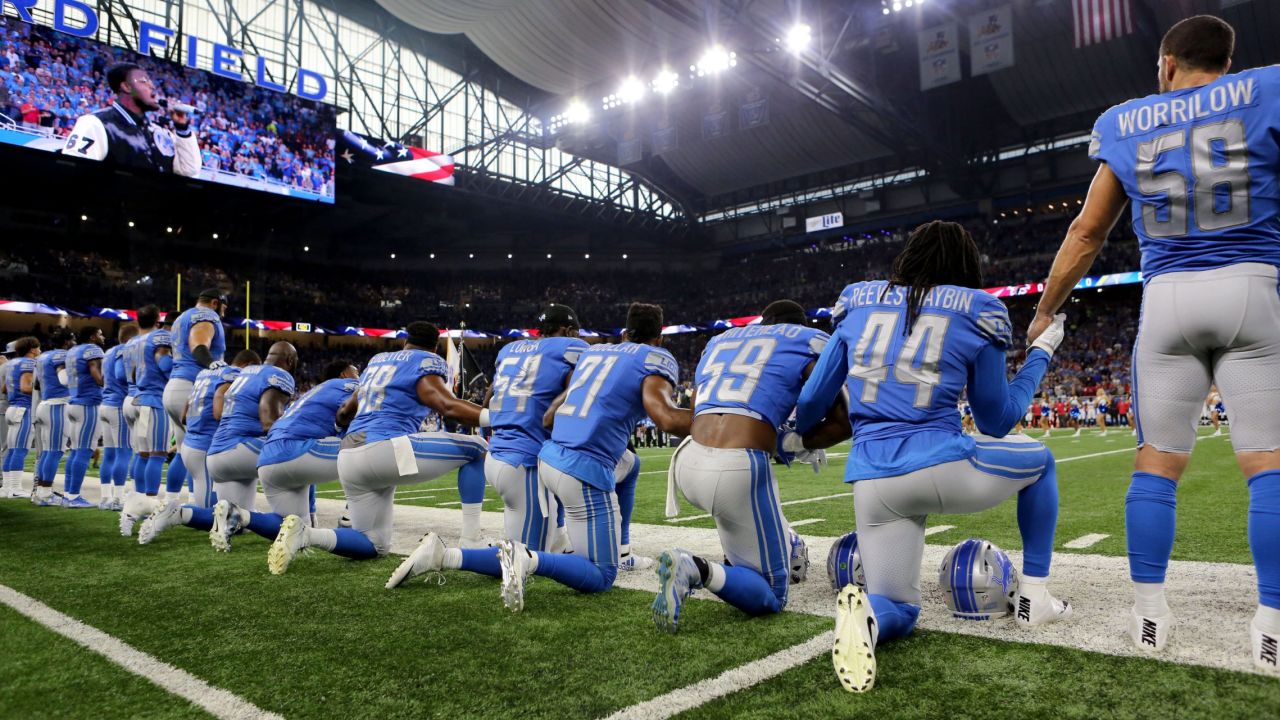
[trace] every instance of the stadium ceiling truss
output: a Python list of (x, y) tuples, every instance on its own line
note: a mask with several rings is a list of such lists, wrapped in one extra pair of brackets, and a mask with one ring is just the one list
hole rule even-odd
[[(670, 195), (636, 174), (563, 152), (548, 141), (540, 120), (500, 93), (502, 79), (486, 69), (463, 66), (461, 73), (429, 58), (428, 38), (384, 13), (370, 12), (368, 25), (351, 19), (344, 11), (351, 7), (338, 0), (83, 0), (97, 10), (102, 21), (96, 39), (135, 50), (138, 22), (152, 22), (178, 31), (168, 48), (167, 59), (178, 60), (188, 35), (225, 42), (249, 55), (266, 59), (268, 79), (292, 87), (294, 71), (300, 67), (322, 73), (330, 83), (328, 101), (348, 111), (339, 114), (339, 128), (451, 154), (456, 164), (456, 186), (466, 191), (560, 213), (675, 235), (686, 235), (697, 218)], [(198, 66), (211, 67), (211, 42), (206, 42), (199, 53)], [(42, 23), (52, 23), (47, 10), (35, 13)], [(243, 69), (249, 77), (255, 69), (247, 64)]]

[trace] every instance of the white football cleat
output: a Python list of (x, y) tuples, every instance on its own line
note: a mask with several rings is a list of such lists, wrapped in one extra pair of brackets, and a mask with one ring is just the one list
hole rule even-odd
[(393, 589), (399, 586), (412, 577), (428, 572), (441, 570), (443, 566), (443, 559), (446, 548), (443, 541), (437, 533), (429, 532), (423, 537), (418, 546), (395, 570), (385, 585), (385, 589)]
[(1250, 626), (1253, 664), (1256, 668), (1269, 674), (1280, 675), (1280, 635), (1264, 632), (1258, 628), (1254, 622)]
[(689, 552), (679, 549), (662, 552), (658, 559), (656, 573), (660, 582), (659, 590), (651, 606), (653, 621), (658, 629), (674, 634), (678, 631), (680, 615), (683, 603), (695, 589), (702, 587), (701, 575)]
[(215, 550), (223, 552), (231, 552), (231, 537), (242, 529), (242, 524), (239, 509), (224, 498), (216, 504), (213, 510), (213, 522), (209, 534), (211, 545)]
[(147, 517), (139, 527), (138, 542), (141, 545), (149, 544), (162, 531), (181, 522), (180, 506), (167, 503), (163, 508)]
[(498, 542), (499, 561), (502, 573), (501, 588), (501, 596), (504, 606), (512, 612), (521, 612), (524, 605), (524, 584), (530, 573), (530, 558), (526, 546), (522, 543), (507, 539)]
[(653, 566), (655, 562), (653, 558), (633, 553), (629, 553), (620, 559), (618, 570), (620, 572), (628, 572), (647, 569)]
[(268, 568), (271, 574), (280, 575), (285, 573), (291, 562), (298, 553), (307, 547), (306, 542), (307, 528), (300, 517), (296, 515), (290, 515), (283, 520), (279, 533), (268, 551)]
[(856, 585), (846, 585), (838, 594), (835, 637), (832, 653), (833, 666), (837, 677), (845, 690), (856, 693), (866, 692), (874, 686), (876, 671), (875, 647), (878, 637), (878, 625), (866, 592)]
[(140, 493), (135, 493), (128, 498), (123, 505), (119, 523), (120, 532), (123, 537), (130, 537), (133, 533), (134, 525), (159, 509), (159, 504), (156, 498)]
[(1136, 609), (1132, 609), (1129, 620), (1128, 628), (1131, 639), (1136, 647), (1142, 650), (1155, 652), (1163, 650), (1167, 642), (1174, 618), (1170, 612), (1160, 616), (1148, 616), (1140, 615)]
[(789, 529), (790, 561), (789, 581), (793, 584), (802, 582), (807, 578), (810, 562), (807, 546), (801, 537), (793, 530)]
[(1069, 618), (1074, 614), (1069, 602), (1057, 599), (1046, 591), (1039, 593), (1039, 597), (1023, 594), (1020, 590), (1015, 599), (1015, 621), (1019, 627), (1030, 628), (1044, 624)]
[(97, 505), (98, 509), (105, 511), (110, 511), (114, 509), (113, 503), (113, 499), (104, 492)]

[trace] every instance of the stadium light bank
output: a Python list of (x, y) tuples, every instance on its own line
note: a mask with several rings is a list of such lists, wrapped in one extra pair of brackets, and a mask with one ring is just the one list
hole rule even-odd
[[(198, 69), (199, 52), (203, 46), (211, 46), (211, 73), (243, 82), (247, 79), (238, 69), (241, 62), (254, 67), (255, 71), (250, 81), (259, 86), (280, 92), (291, 92), (306, 99), (323, 101), (328, 93), (328, 82), (320, 73), (302, 68), (297, 69), (293, 89), (269, 79), (265, 57), (256, 57), (251, 63), (243, 51), (221, 43), (206, 41), (193, 35), (187, 35), (182, 63), (189, 68)], [(55, 0), (53, 12), (53, 29), (73, 36), (92, 39), (100, 27), (97, 11), (81, 0)], [(139, 20), (137, 27), (136, 47), (139, 54), (150, 56), (152, 49), (162, 51), (176, 34), (175, 30), (153, 23)], [(40, 0), (0, 0), (0, 7), (12, 6), (21, 21), (31, 24), (37, 24), (30, 13)]]

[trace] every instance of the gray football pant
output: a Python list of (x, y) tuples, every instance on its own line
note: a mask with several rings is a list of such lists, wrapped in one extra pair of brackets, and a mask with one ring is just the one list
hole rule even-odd
[[(265, 495), (273, 512), (282, 516), (297, 515), (306, 525), (310, 525), (310, 487), (339, 479), (337, 457), (319, 455), (308, 452), (292, 460), (259, 467), (258, 471)], [(336, 448), (340, 440), (335, 436), (318, 441)]]
[[(538, 466), (513, 466), (488, 454), (484, 467), (486, 478), (504, 502), (504, 537), (524, 543), (532, 550), (547, 550), (557, 523), (557, 501), (554, 494), (538, 480)], [(615, 469), (615, 480), (619, 482), (626, 478), (638, 459), (632, 451), (626, 451)]]
[(242, 442), (229, 449), (206, 457), (206, 467), (219, 501), (226, 500), (240, 508), (251, 510), (255, 507), (258, 459), (264, 440), (256, 438), (250, 441)]
[(177, 446), (181, 448), (185, 435), (185, 427), (183, 423), (183, 413), (188, 401), (193, 385), (192, 381), (180, 379), (170, 379), (165, 386), (162, 397), (162, 404), (170, 419), (170, 428)]
[(207, 451), (195, 449), (184, 443), (179, 449), (179, 453), (192, 481), (192, 504), (204, 508), (213, 507), (213, 489), (207, 466)]
[(361, 434), (347, 435), (337, 461), (338, 475), (347, 499), (352, 528), (367, 535), (380, 556), (389, 553), (392, 539), (394, 494), (396, 486), (423, 483), (439, 477), (483, 456), (488, 444), (478, 436), (441, 432), (425, 432), (363, 444)]
[(1277, 269), (1269, 264), (1243, 263), (1213, 270), (1162, 274), (1150, 280), (1144, 292), (1141, 321), (1134, 349), (1134, 413), (1139, 445), (1148, 444), (1163, 452), (1189, 453), (1195, 444), (1196, 425), (1211, 384), (1215, 382), (1231, 417), (1231, 441), (1236, 452), (1280, 450), (1280, 423), (1276, 412), (1280, 405), (1280, 295), (1277, 288)]

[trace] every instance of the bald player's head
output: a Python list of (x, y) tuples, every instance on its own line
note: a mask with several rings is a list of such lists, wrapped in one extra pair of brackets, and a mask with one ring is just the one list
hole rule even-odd
[(298, 360), (298, 354), (296, 348), (291, 343), (284, 341), (280, 341), (271, 345), (268, 351), (265, 364), (274, 366), (293, 373), (296, 368)]

